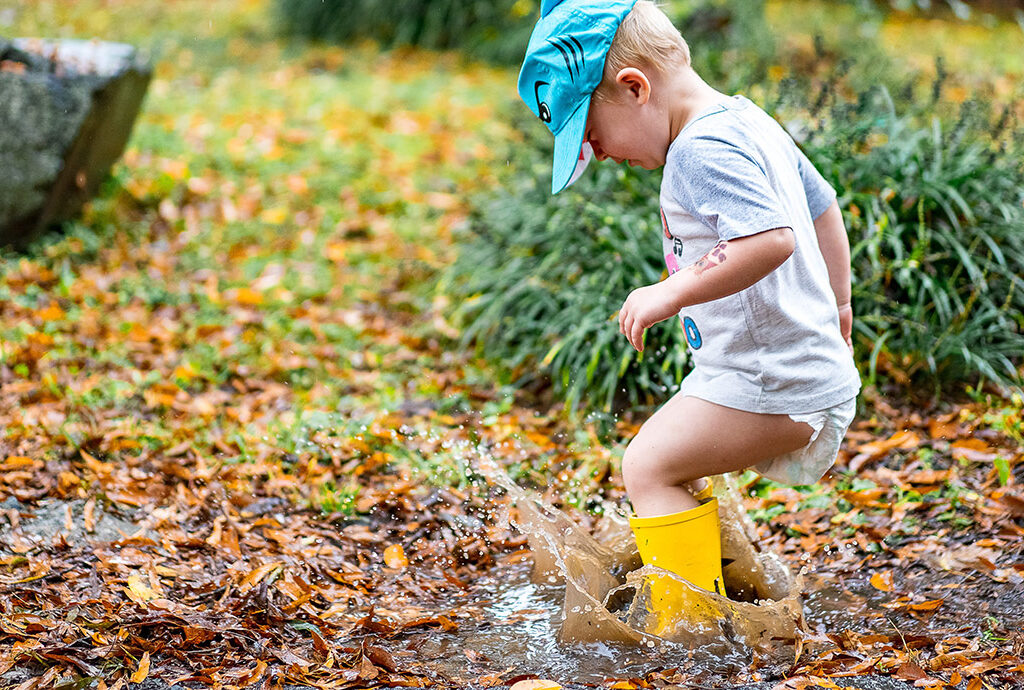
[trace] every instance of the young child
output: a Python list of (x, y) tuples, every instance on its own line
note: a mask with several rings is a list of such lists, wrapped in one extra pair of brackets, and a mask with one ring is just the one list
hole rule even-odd
[[(706, 84), (691, 67), (689, 47), (667, 17), (648, 0), (543, 0), (540, 19), (531, 38), (518, 83), (519, 95), (555, 135), (552, 192), (556, 193), (577, 179), (591, 156), (651, 169), (664, 166), (660, 195), (664, 253), (670, 276), (658, 283), (632, 290), (618, 314), (619, 329), (637, 350), (642, 350), (645, 329), (676, 315), (680, 318), (694, 366), (677, 393), (646, 422), (626, 449), (622, 467), (624, 483), (635, 512), (632, 525), (643, 562), (668, 569), (701, 588), (722, 593), (718, 513), (706, 476), (753, 467), (769, 478), (789, 484), (816, 483), (832, 464), (854, 414), (860, 383), (850, 350), (851, 325), (849, 245), (835, 193), (779, 124), (744, 96), (726, 96)], [(655, 605), (669, 605), (653, 593)]]

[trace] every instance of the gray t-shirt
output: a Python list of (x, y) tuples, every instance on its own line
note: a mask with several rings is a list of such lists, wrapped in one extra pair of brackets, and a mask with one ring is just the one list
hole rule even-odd
[(744, 96), (733, 96), (729, 101), (704, 110), (679, 133), (668, 150), (660, 194), (664, 231), (663, 246), (670, 273), (696, 262), (718, 243), (781, 227), (791, 227), (795, 237), (795, 252), (778, 268), (747, 289), (714, 301), (684, 308), (679, 314), (695, 367), (681, 385), (684, 393), (729, 407), (758, 413), (795, 414), (823, 410), (853, 398), (860, 389), (859, 375), (840, 332), (837, 308), (812, 221), (830, 206), (836, 194), (775, 120)]

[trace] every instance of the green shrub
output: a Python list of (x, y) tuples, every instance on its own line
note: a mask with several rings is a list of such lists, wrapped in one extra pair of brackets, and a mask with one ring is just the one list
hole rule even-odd
[(880, 360), (896, 382), (938, 385), (980, 375), (1004, 384), (1019, 384), (1021, 359), (1024, 348), (1024, 127), (1014, 124), (1009, 106), (996, 111), (983, 101), (965, 101), (958, 109), (955, 121), (946, 125), (933, 113), (942, 87), (936, 82), (933, 102), (913, 102), (897, 107), (885, 87), (863, 93), (855, 103), (833, 102), (823, 114), (823, 126), (810, 134), (805, 144), (809, 157), (838, 190), (850, 233), (857, 335), (869, 373), (873, 377)]
[(345, 43), (371, 38), (386, 47), (409, 45), (433, 49), (460, 49), (475, 57), (506, 63), (521, 61), (533, 25), (539, 13), (539, 0), (403, 0), (399, 2), (382, 2), (378, 0), (276, 0), (274, 6), (275, 19), (283, 33), (312, 39)]
[[(345, 43), (371, 38), (387, 47), (412, 45), (432, 49), (459, 49), (473, 57), (506, 64), (518, 64), (522, 59), (532, 29), (539, 16), (540, 0), (404, 0), (400, 2), (381, 2), (377, 0), (274, 0), (274, 17), (282, 33), (311, 39)], [(723, 52), (742, 48), (749, 57), (755, 53), (763, 59), (738, 62), (751, 71), (763, 69), (763, 62), (771, 52), (773, 43), (764, 22), (764, 0), (673, 0), (664, 6), (693, 45), (698, 63), (721, 70)]]
[[(916, 387), (956, 386), (982, 377), (1004, 384), (1019, 384), (1024, 340), (1024, 128), (1014, 124), (1008, 108), (999, 112), (972, 100), (954, 111), (949, 125), (931, 112), (949, 110), (925, 101), (897, 107), (883, 86), (864, 92), (853, 103), (836, 96), (845, 89), (836, 83), (821, 89), (794, 82), (786, 84), (788, 99), (775, 98), (772, 105), (818, 127), (800, 135), (809, 156), (838, 191), (851, 239), (857, 360), (870, 381), (881, 371), (887, 382)], [(645, 356), (637, 356), (609, 319), (632, 289), (658, 280), (663, 274), (658, 213), (658, 174), (598, 164), (570, 189), (554, 197), (549, 194), (550, 135), (532, 122), (523, 122), (534, 141), (512, 156), (509, 177), (501, 189), (477, 200), (469, 227), (458, 241), (460, 254), (445, 276), (443, 287), (453, 298), (465, 340), (496, 361), (508, 363), (526, 381), (549, 380), (571, 408), (610, 409), (659, 401), (678, 385), (688, 366), (683, 337), (675, 319), (651, 329)], [(931, 90), (938, 98), (941, 83)]]

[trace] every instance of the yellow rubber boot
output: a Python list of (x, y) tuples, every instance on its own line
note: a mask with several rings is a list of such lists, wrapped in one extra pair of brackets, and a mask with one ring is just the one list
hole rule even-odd
[[(631, 517), (630, 523), (642, 561), (646, 565), (654, 565), (672, 572), (698, 587), (725, 596), (725, 590), (722, 582), (720, 529), (717, 498), (712, 498), (695, 508), (670, 515), (643, 518)], [(678, 620), (685, 618), (695, 621), (711, 621), (722, 616), (719, 608), (682, 585), (672, 578), (656, 576), (650, 579), (650, 603), (658, 621), (653, 633), (660, 634), (670, 631)]]

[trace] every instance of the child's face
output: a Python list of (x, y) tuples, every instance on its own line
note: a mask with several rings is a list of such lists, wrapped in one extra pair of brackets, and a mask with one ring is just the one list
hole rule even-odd
[(591, 145), (598, 160), (611, 159), (618, 163), (625, 162), (648, 169), (654, 169), (664, 165), (668, 144), (667, 137), (659, 137), (657, 133), (667, 131), (664, 115), (651, 95), (651, 84), (640, 70), (627, 68), (620, 71), (616, 82), (613, 100), (592, 99), (588, 115), (585, 138)]

